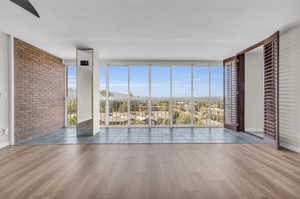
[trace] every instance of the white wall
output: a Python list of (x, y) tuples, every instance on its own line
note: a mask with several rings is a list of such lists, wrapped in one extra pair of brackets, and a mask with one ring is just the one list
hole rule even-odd
[(264, 62), (263, 51), (262, 46), (254, 51), (249, 52), (245, 56), (245, 131), (252, 132), (263, 132), (264, 122), (264, 77), (263, 79), (264, 71)]
[[(8, 133), (9, 123), (9, 70), (9, 36), (5, 34), (1, 33), (0, 34), (0, 148), (4, 147), (8, 145), (9, 145), (9, 137)], [(4, 134), (3, 130), (6, 129), (8, 134)]]
[(77, 90), (78, 116), (78, 123), (85, 122), (83, 121), (91, 120), (93, 116), (92, 113), (92, 89), (93, 77), (92, 70), (84, 68), (78, 67), (77, 68)]
[(300, 152), (300, 58), (300, 26), (299, 26), (284, 32), (281, 32), (280, 37), (280, 61), (279, 98), (279, 116), (280, 120), (279, 124), (280, 136), (280, 145), (292, 150)]

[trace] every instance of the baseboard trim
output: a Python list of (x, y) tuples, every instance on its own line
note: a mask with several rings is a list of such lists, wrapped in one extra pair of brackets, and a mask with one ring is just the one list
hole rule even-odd
[(292, 151), (300, 153), (300, 147), (298, 147), (288, 144), (284, 143), (280, 143), (280, 147), (282, 147)]
[(10, 143), (1, 143), (0, 145), (0, 149), (4, 148), (10, 145), (8, 144)]
[(249, 129), (245, 129), (245, 131), (250, 132), (263, 132), (263, 129), (247, 128)]

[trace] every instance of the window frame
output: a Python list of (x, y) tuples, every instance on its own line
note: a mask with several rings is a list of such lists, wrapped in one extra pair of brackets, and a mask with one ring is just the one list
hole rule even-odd
[[(195, 112), (195, 103), (203, 99), (203, 96), (194, 96), (195, 82), (195, 68), (200, 67), (207, 67), (209, 72), (208, 73), (209, 84), (208, 86), (209, 94), (208, 98), (209, 108), (209, 121), (211, 121), (211, 110), (210, 106), (211, 90), (211, 84), (212, 86), (211, 77), (211, 67), (224, 67), (220, 64), (213, 64), (209, 65), (207, 64), (203, 65), (193, 64), (185, 64), (181, 63), (177, 65), (169, 64), (171, 65), (164, 64), (160, 65), (156, 64), (120, 64), (116, 65), (108, 64), (101, 65), (100, 67), (105, 67), (106, 75), (106, 96), (100, 98), (100, 101), (105, 101), (105, 117), (105, 127), (116, 127), (109, 125), (109, 111), (110, 101), (122, 101), (126, 100), (128, 109), (128, 116), (127, 127), (142, 127), (141, 125), (131, 125), (131, 119), (130, 110), (131, 106), (130, 101), (148, 101), (148, 109), (149, 115), (148, 124), (143, 127), (177, 127), (205, 127), (203, 128), (212, 127), (223, 127), (223, 123), (222, 125), (215, 126), (208, 122), (209, 124), (205, 126), (198, 126), (195, 124), (195, 120), (194, 116)], [(190, 84), (191, 92), (190, 90), (191, 96), (189, 97), (173, 97), (173, 68), (178, 66), (185, 67), (191, 67), (191, 86)], [(110, 67), (128, 67), (128, 77), (127, 81), (128, 89), (128, 93), (126, 97), (121, 97), (109, 96), (110, 76)], [(170, 86), (170, 93), (169, 97), (152, 97), (152, 66), (159, 67), (170, 67), (169, 74)], [(131, 68), (139, 66), (146, 66), (148, 69), (148, 87), (149, 97), (133, 97), (129, 95), (131, 92)], [(190, 125), (174, 125), (173, 117), (172, 113), (173, 103), (177, 101), (186, 101), (193, 105), (192, 120)], [(152, 101), (169, 101), (169, 125), (151, 125), (152, 117)], [(223, 104), (222, 108), (224, 111), (224, 105), (223, 98), (224, 94), (222, 89), (222, 96), (220, 96), (221, 104)], [(118, 126), (121, 127), (126, 127), (124, 126)], [(222, 74), (223, 76), (224, 70)]]

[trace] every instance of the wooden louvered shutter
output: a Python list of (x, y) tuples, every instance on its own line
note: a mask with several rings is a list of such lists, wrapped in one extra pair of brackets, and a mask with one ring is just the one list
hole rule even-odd
[(238, 61), (236, 57), (226, 59), (223, 63), (224, 67), (224, 128), (226, 128), (234, 130), (238, 130), (239, 125), (238, 108), (238, 65), (239, 67)]
[(275, 139), (278, 147), (279, 145), (279, 120), (278, 122), (279, 114), (278, 102), (279, 74), (279, 34), (277, 34), (272, 40), (267, 42), (264, 46), (264, 94), (265, 92), (264, 99), (264, 133), (269, 136)]

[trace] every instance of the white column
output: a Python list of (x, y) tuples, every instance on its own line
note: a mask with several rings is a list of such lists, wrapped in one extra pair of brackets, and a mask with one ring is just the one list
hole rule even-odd
[(15, 61), (14, 52), (14, 38), (11, 34), (9, 37), (9, 52), (10, 50), (9, 57), (10, 55), (9, 64), (9, 137), (10, 145), (14, 145), (15, 143), (15, 83), (14, 85), (15, 79), (15, 66), (14, 59)]
[(77, 135), (79, 136), (83, 135), (86, 136), (90, 136), (95, 135), (99, 126), (96, 121), (98, 116), (96, 110), (99, 103), (96, 98), (98, 98), (99, 92), (97, 88), (99, 86), (98, 77), (98, 73), (94, 73), (97, 63), (99, 63), (98, 54), (92, 49), (77, 49), (76, 53), (77, 57), (77, 77), (76, 75), (77, 81)]

